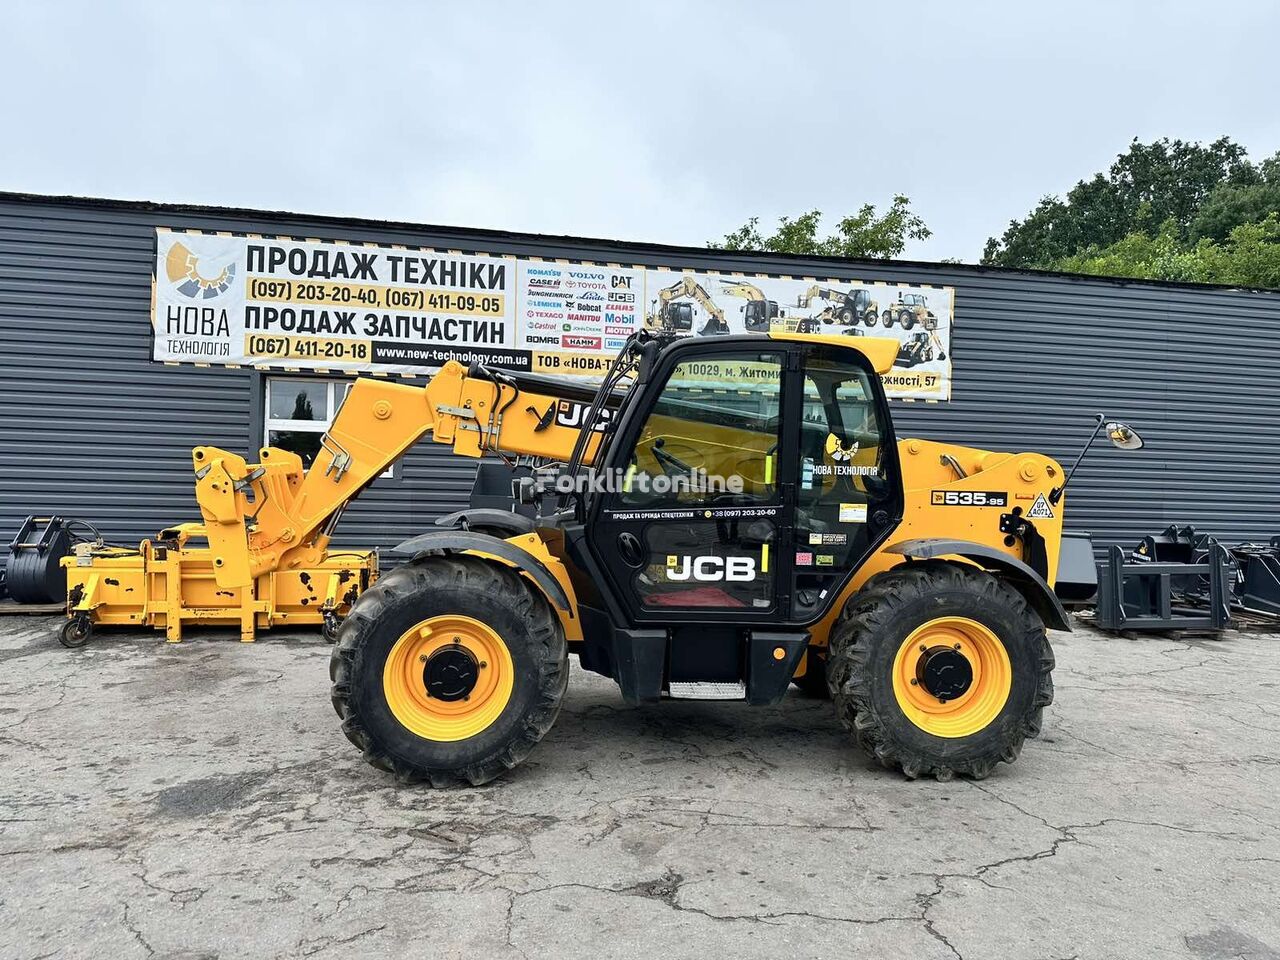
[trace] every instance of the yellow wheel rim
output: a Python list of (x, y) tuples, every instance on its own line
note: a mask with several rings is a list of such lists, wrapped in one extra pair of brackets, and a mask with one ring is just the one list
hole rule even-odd
[[(973, 620), (960, 617), (944, 617), (929, 621), (916, 629), (901, 644), (893, 663), (893, 687), (898, 706), (914, 725), (935, 736), (947, 738), (965, 737), (984, 729), (998, 716), (1008, 700), (1012, 684), (1012, 670), (1007, 651), (997, 636), (987, 627)], [(970, 678), (967, 684), (962, 683), (966, 670)]]
[(387, 704), (395, 718), (412, 733), (429, 740), (443, 742), (464, 740), (485, 730), (498, 719), (511, 699), (514, 683), (514, 666), (509, 649), (499, 635), (487, 625), (470, 617), (452, 615), (427, 618), (410, 628), (394, 643), (383, 669), (383, 686)]

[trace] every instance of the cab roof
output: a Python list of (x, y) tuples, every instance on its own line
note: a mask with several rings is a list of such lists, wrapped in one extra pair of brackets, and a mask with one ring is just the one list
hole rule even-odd
[(889, 372), (897, 358), (900, 345), (896, 339), (881, 337), (853, 337), (836, 334), (812, 334), (785, 332), (770, 332), (768, 335), (771, 339), (823, 345), (854, 349), (866, 356), (877, 374), (883, 375)]

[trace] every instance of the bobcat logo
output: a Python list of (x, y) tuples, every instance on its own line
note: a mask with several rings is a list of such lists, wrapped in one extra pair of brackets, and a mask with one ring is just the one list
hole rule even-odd
[(828, 434), (825, 445), (825, 450), (827, 457), (834, 461), (839, 462), (850, 461), (858, 452), (860, 443), (856, 440), (847, 445), (835, 434)]

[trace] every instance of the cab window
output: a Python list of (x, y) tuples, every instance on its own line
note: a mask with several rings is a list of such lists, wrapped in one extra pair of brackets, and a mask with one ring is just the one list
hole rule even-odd
[(772, 500), (777, 494), (777, 458), (783, 364), (781, 354), (753, 352), (680, 362), (673, 370), (647, 418), (636, 441), (634, 453), (621, 479), (620, 502), (632, 507), (693, 506), (714, 503), (752, 503)]

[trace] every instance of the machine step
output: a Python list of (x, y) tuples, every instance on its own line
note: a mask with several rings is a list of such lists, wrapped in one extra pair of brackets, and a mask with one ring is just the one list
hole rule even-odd
[(669, 696), (673, 699), (712, 700), (746, 700), (746, 684), (741, 681), (720, 682), (716, 681), (671, 681), (669, 685)]

